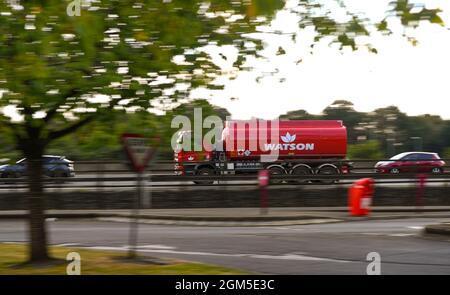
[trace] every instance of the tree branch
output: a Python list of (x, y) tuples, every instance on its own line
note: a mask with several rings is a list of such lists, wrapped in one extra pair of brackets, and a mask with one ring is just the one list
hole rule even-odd
[(96, 113), (92, 115), (88, 116), (67, 127), (60, 130), (50, 132), (47, 138), (48, 138), (48, 142), (52, 141), (59, 138), (76, 131), (77, 130), (83, 126), (94, 120)]
[(102, 116), (101, 112), (104, 111), (108, 111), (112, 109), (120, 99), (111, 99), (107, 108), (106, 108), (101, 111), (92, 114), (67, 127), (60, 130), (50, 132), (47, 138), (48, 139), (47, 143), (71, 133), (74, 132), (83, 126), (89, 123), (94, 120), (96, 116)]
[(15, 124), (9, 121), (9, 120), (10, 119), (3, 115), (0, 115), (0, 125), (3, 125), (12, 130), (14, 135), (17, 139), (22, 139), (22, 137), (20, 133), (19, 126), (18, 124)]
[(65, 94), (62, 100), (49, 110), (46, 112), (46, 116), (42, 120), (46, 123), (50, 122), (53, 117), (57, 114), (57, 110), (65, 103), (67, 98), (72, 97), (78, 94), (79, 93), (79, 89), (75, 88), (73, 88), (66, 94)]

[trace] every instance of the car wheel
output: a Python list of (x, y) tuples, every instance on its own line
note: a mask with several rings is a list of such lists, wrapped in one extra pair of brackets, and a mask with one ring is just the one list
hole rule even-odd
[[(1, 176), (2, 178), (6, 178), (10, 179), (17, 178), (15, 174), (16, 173), (10, 172), (6, 172), (8, 173), (3, 173)], [(5, 182), (5, 184), (14, 184), (10, 182), (9, 182)]]
[[(16, 179), (20, 177), (17, 173), (13, 172), (9, 172), (3, 175), (4, 178), (12, 179)], [(13, 182), (5, 182), (5, 184), (15, 185), (17, 183)]]
[(12, 172), (10, 172), (6, 174), (6, 177), (9, 178), (18, 178), (19, 177), (16, 173)]
[(390, 168), (390, 173), (393, 174), (399, 174), (400, 172), (401, 171), (397, 168), (392, 168), (391, 170)]
[[(212, 176), (214, 175), (214, 171), (212, 168), (204, 167), (205, 168), (200, 168), (196, 173), (196, 175), (203, 176)], [(200, 181), (194, 181), (195, 184), (205, 185), (206, 184), (212, 184), (215, 182), (212, 180), (204, 180)]]
[[(62, 178), (67, 177), (66, 173), (62, 171), (55, 171), (52, 175), (53, 178)], [(64, 180), (57, 180), (56, 183), (64, 183)]]
[(431, 172), (434, 174), (439, 174), (443, 173), (443, 172), (442, 168), (438, 167), (434, 167)]

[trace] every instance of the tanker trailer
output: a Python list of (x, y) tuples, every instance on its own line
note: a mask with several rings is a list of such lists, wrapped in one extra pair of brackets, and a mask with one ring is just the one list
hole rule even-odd
[[(223, 130), (221, 141), (216, 149), (210, 152), (200, 152), (178, 151), (175, 155), (177, 174), (188, 175), (240, 174), (247, 173), (256, 173), (261, 169), (268, 169), (272, 175), (290, 174), (295, 175), (335, 175), (349, 172), (350, 164), (344, 161), (347, 151), (347, 131), (342, 121), (334, 120), (299, 120), (271, 121), (254, 120), (250, 121), (227, 121)], [(323, 181), (329, 183), (335, 180)]]

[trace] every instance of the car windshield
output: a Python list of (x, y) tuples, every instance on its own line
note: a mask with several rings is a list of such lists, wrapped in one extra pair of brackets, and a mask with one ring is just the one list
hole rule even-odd
[(399, 154), (390, 158), (390, 160), (399, 160), (403, 158), (406, 154), (402, 153), (403, 154)]
[[(46, 163), (59, 160), (66, 160), (64, 157), (52, 156), (44, 156), (43, 155), (42, 160)], [(16, 164), (25, 164), (27, 159), (25, 158), (24, 158), (17, 161)], [(68, 161), (71, 162), (68, 160), (66, 161)]]

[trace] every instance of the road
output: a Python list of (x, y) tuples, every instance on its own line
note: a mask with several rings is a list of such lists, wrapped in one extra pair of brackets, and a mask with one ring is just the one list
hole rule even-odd
[[(423, 225), (450, 220), (450, 219), (419, 219), (356, 221), (342, 223), (278, 227), (203, 227), (169, 226), (139, 224), (139, 252), (146, 255), (177, 258), (232, 267), (254, 272), (272, 274), (366, 274), (367, 262), (366, 257), (369, 252), (378, 252), (381, 256), (381, 274), (450, 274), (450, 239), (423, 237), (421, 233)], [(109, 249), (125, 251), (128, 234), (129, 224), (125, 223), (86, 220), (54, 221), (48, 220), (51, 244), (62, 244), (75, 247), (87, 247), (97, 249)], [(0, 221), (0, 242), (22, 242), (26, 240), (26, 224), (22, 221)]]

